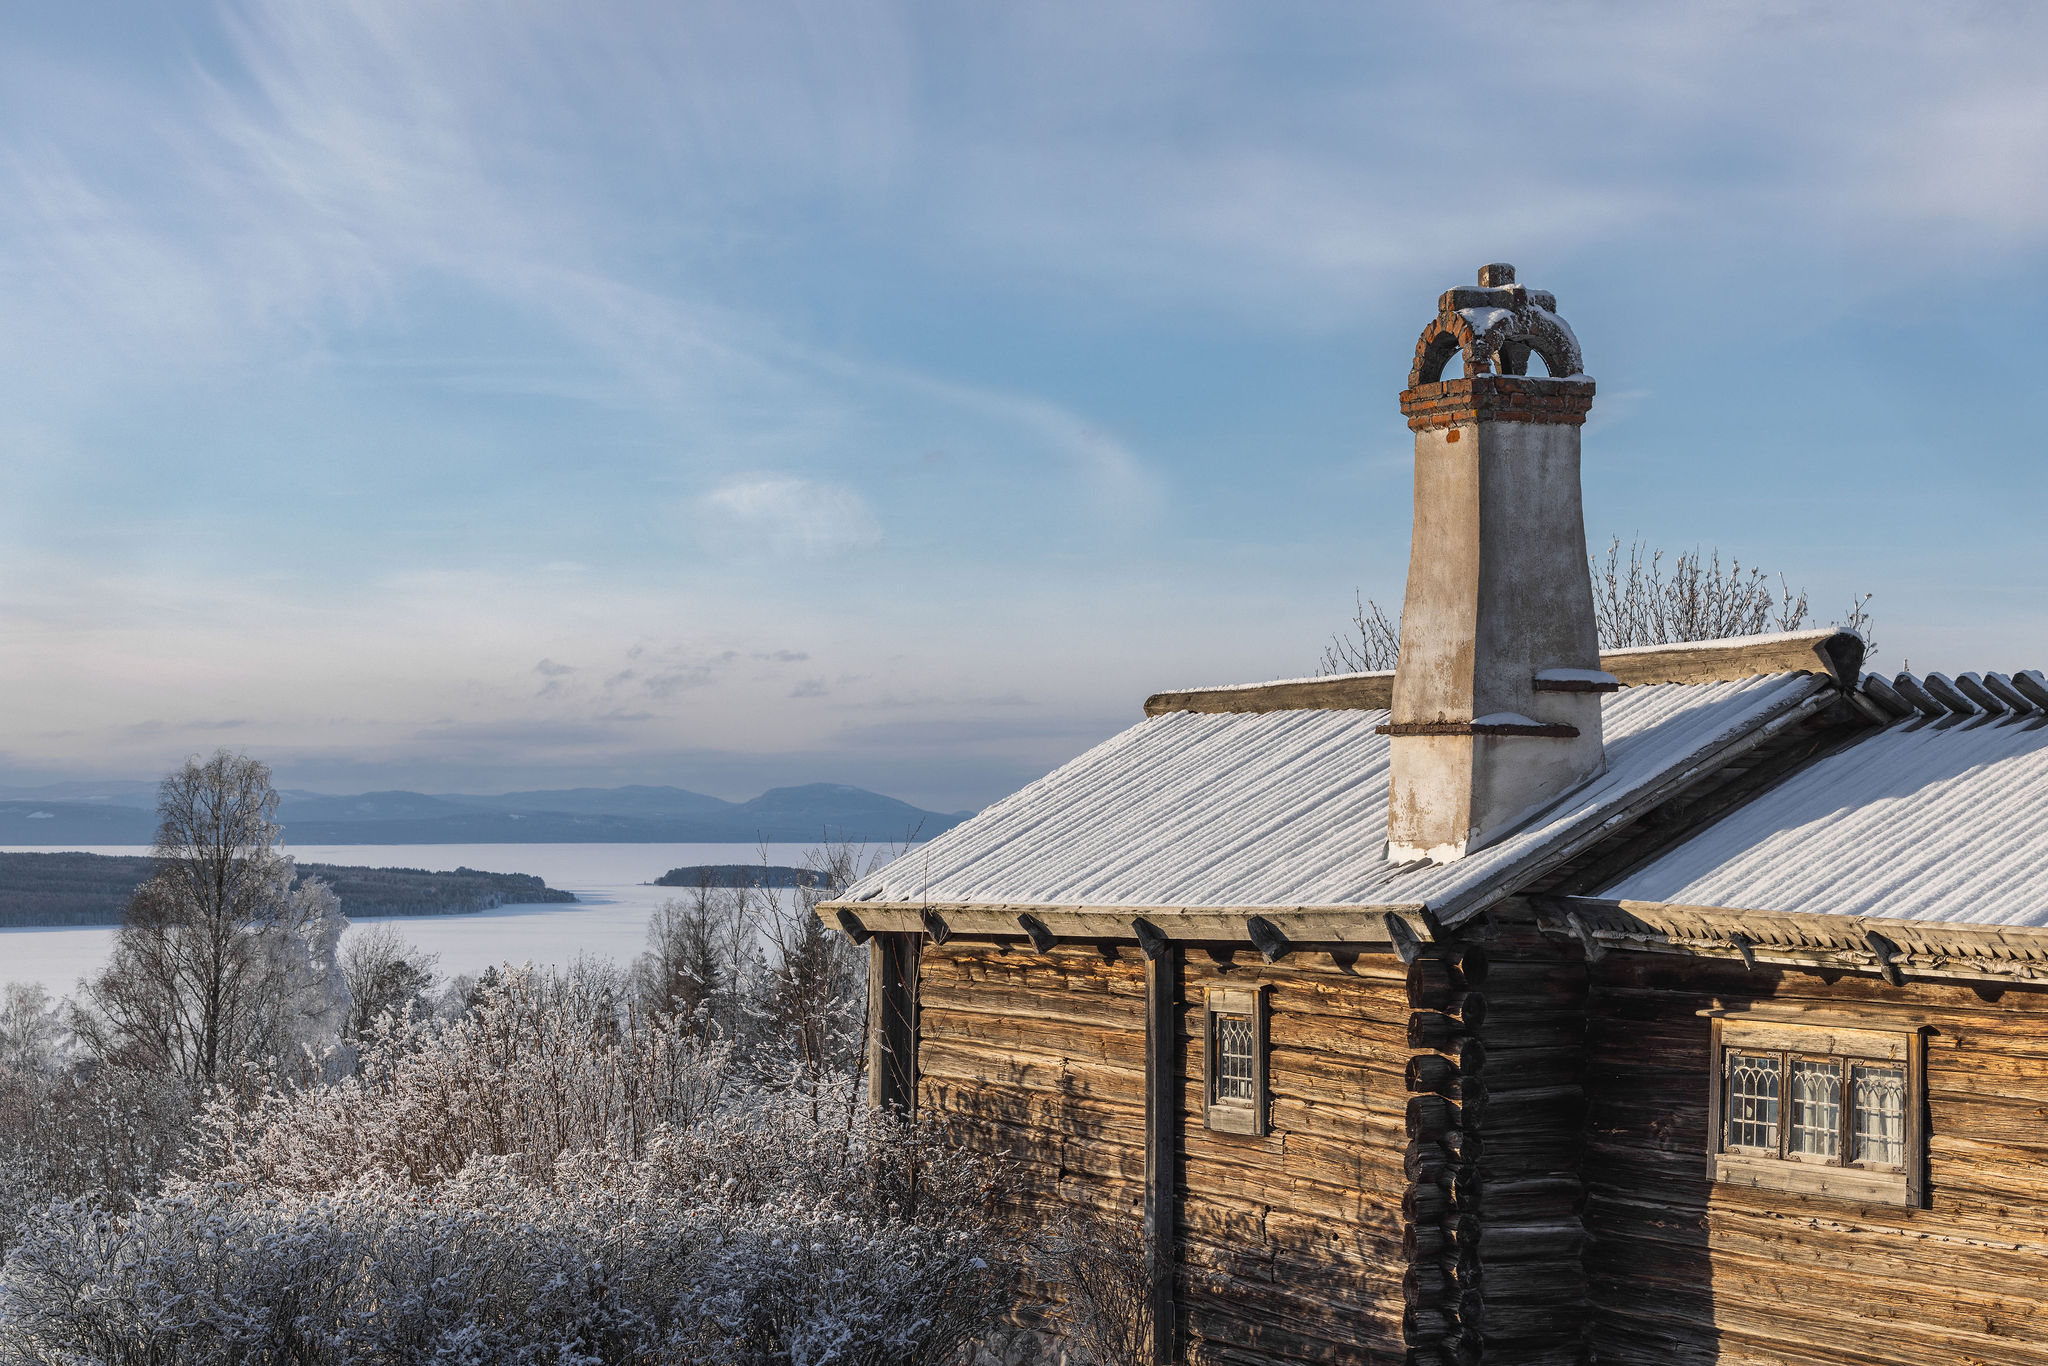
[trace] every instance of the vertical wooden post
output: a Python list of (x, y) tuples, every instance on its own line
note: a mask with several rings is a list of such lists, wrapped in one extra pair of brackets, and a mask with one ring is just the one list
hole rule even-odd
[(873, 935), (870, 944), (868, 1051), (870, 1104), (877, 1110), (890, 1109), (906, 1116), (914, 1111), (916, 1095), (916, 990), (919, 935), (887, 931)]
[(1176, 1360), (1176, 1188), (1179, 1129), (1182, 1115), (1178, 1010), (1181, 972), (1181, 948), (1170, 943), (1160, 946), (1147, 960), (1145, 1172), (1143, 1226), (1153, 1337), (1150, 1360), (1155, 1366), (1166, 1366)]

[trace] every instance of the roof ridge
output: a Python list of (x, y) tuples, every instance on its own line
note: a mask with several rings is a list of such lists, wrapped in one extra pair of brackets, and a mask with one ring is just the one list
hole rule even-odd
[[(1729, 682), (1771, 674), (1824, 673), (1850, 689), (1859, 681), (1865, 642), (1856, 632), (1838, 628), (1622, 648), (1600, 653), (1601, 666), (1624, 686)], [(1391, 705), (1395, 674), (1390, 670), (1258, 683), (1223, 685), (1159, 692), (1147, 697), (1143, 710), (1148, 717), (1184, 711), (1202, 713), (1261, 713), (1282, 710), (1388, 710)]]

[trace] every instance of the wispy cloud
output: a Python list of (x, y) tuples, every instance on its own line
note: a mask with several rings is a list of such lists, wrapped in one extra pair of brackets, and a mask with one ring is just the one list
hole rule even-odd
[(878, 546), (883, 538), (881, 526), (866, 499), (850, 488), (783, 474), (755, 474), (728, 481), (697, 500), (692, 530), (728, 556), (828, 558)]

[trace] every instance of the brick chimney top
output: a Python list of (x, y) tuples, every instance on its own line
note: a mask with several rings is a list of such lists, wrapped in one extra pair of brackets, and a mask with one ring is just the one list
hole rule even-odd
[(1515, 268), (1509, 263), (1492, 263), (1479, 268), (1477, 275), (1477, 282), (1480, 287), (1491, 288), (1515, 284)]

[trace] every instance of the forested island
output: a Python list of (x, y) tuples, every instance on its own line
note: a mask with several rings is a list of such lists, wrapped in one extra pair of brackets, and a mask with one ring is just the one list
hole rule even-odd
[[(118, 925), (136, 887), (152, 875), (155, 865), (150, 857), (54, 852), (50, 853), (0, 853), (0, 928)], [(296, 865), (296, 881), (315, 877), (328, 883), (340, 899), (342, 912), (352, 918), (465, 914), (510, 904), (575, 902), (574, 894), (549, 887), (537, 876), (460, 868), (450, 873), (407, 868), (371, 868), (307, 863)]]
[(819, 884), (824, 874), (814, 869), (778, 865), (733, 863), (729, 864), (693, 865), (673, 869), (654, 880), (653, 885), (668, 887), (695, 887), (787, 889), (812, 887)]

